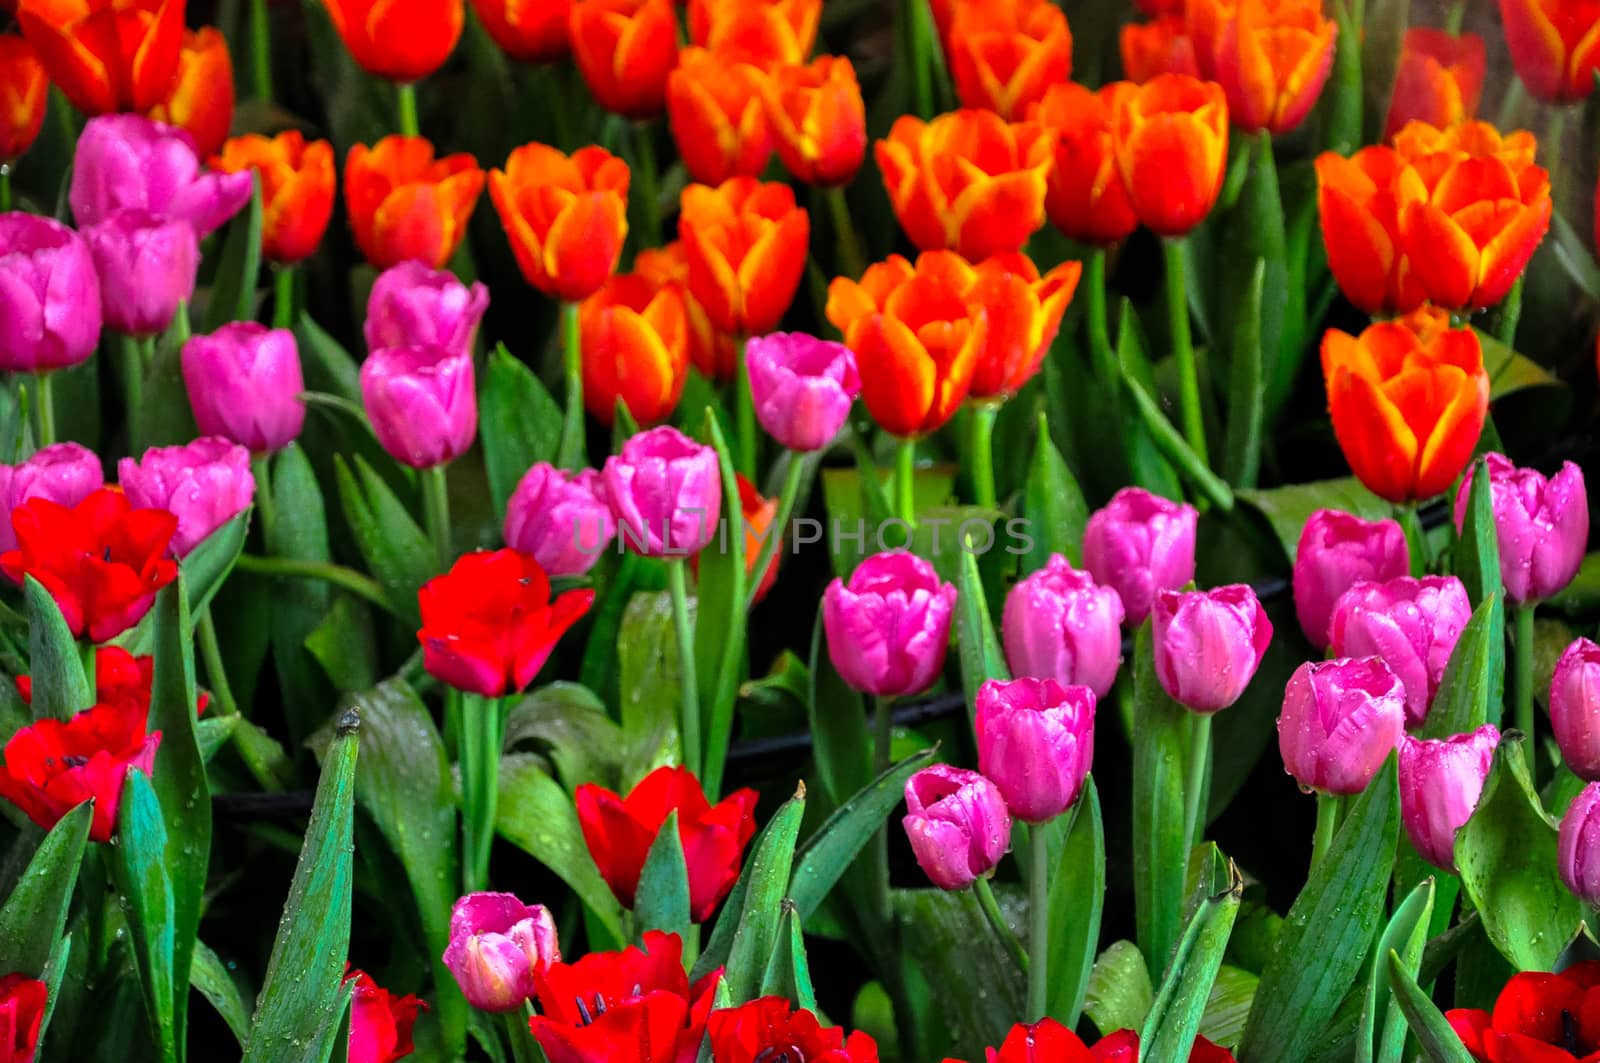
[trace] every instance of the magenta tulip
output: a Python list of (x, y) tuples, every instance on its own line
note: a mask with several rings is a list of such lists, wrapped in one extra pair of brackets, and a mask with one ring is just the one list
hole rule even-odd
[(749, 339), (745, 349), (751, 393), (757, 417), (765, 430), (788, 449), (811, 452), (823, 448), (836, 436), (861, 388), (855, 355), (848, 347), (803, 333), (778, 333)]
[(616, 525), (610, 508), (601, 496), (600, 473), (590, 468), (573, 475), (544, 462), (533, 465), (521, 479), (509, 501), (504, 527), (505, 544), (534, 557), (550, 576), (579, 576), (589, 571), (615, 535)]
[(985, 681), (976, 696), (976, 728), (980, 771), (997, 786), (1013, 817), (1037, 825), (1058, 817), (1078, 800), (1085, 778), (1092, 767), (1096, 697), (1087, 686), (1065, 686), (1052, 679), (1021, 678), (1012, 681)]
[(1099, 585), (1115, 588), (1121, 599), (1127, 624), (1140, 626), (1150, 613), (1157, 591), (1180, 588), (1193, 580), (1195, 569), (1195, 542), (1198, 513), (1194, 507), (1166, 500), (1140, 488), (1121, 488), (1107, 505), (1089, 517), (1083, 544), (1084, 564)]
[(252, 196), (251, 172), (225, 173), (204, 170), (189, 135), (181, 129), (132, 114), (108, 114), (89, 119), (77, 141), (68, 198), (79, 227), (99, 226), (120, 211), (134, 209), (163, 219), (188, 221), (199, 237), (207, 236), (239, 211)]
[(1405, 685), (1408, 726), (1418, 726), (1425, 720), (1452, 652), (1472, 612), (1465, 586), (1455, 576), (1431, 576), (1421, 578), (1401, 577), (1382, 583), (1366, 582), (1355, 585), (1336, 602), (1330, 624), (1331, 650), (1335, 656), (1380, 656)]
[(1329, 628), (1333, 607), (1340, 596), (1354, 584), (1364, 581), (1382, 582), (1410, 574), (1409, 550), (1403, 530), (1395, 520), (1368, 521), (1339, 510), (1319, 509), (1307, 521), (1299, 538), (1293, 569), (1293, 594), (1299, 623), (1309, 641), (1319, 649), (1326, 649), (1330, 642)]
[(397, 461), (417, 469), (428, 469), (453, 461), (470, 447), (476, 434), (478, 416), (473, 363), (469, 354), (440, 347), (395, 347), (373, 351), (361, 367), (360, 380), (364, 406), (381, 446)]
[(104, 483), (101, 462), (95, 453), (76, 443), (64, 442), (43, 448), (15, 466), (0, 464), (0, 552), (16, 549), (17, 541), (11, 518), (12, 512), (30, 498), (43, 498), (68, 508), (75, 506)]
[(479, 324), (489, 303), (489, 290), (480, 282), (468, 287), (448, 271), (430, 269), (421, 261), (409, 260), (387, 269), (376, 278), (369, 297), (364, 332), (369, 351), (398, 347), (442, 347), (455, 352), (470, 354)]
[(1182, 592), (1162, 589), (1156, 596), (1153, 615), (1153, 638), (1156, 676), (1169, 696), (1192, 711), (1208, 715), (1234, 704), (1249, 685), (1271, 641), (1273, 627), (1253, 590), (1242, 583), (1206, 591)]
[(1487, 724), (1473, 732), (1439, 740), (1423, 740), (1404, 735), (1400, 740), (1398, 765), (1402, 821), (1413, 846), (1430, 863), (1446, 871), (1455, 872), (1454, 845), (1457, 832), (1469, 820), (1477, 804), (1491, 767), (1500, 736), (1495, 726)]
[(1009, 848), (1012, 821), (1003, 797), (993, 782), (976, 772), (941, 764), (922, 769), (908, 780), (905, 787), (907, 813), (902, 821), (917, 861), (934, 885), (943, 890), (960, 890), (969, 887), (978, 877), (989, 875)]
[(716, 535), (723, 500), (719, 460), (714, 449), (697, 443), (668, 425), (635, 434), (623, 446), (619, 454), (606, 459), (600, 482), (625, 547), (647, 557), (681, 557), (701, 551)]
[(869, 556), (857, 566), (848, 583), (836, 578), (827, 586), (823, 599), (823, 618), (830, 659), (839, 674), (852, 688), (881, 697), (897, 697), (921, 692), (931, 686), (943, 668), (957, 591), (953, 585), (941, 582), (931, 563), (907, 551), (897, 550)]
[(1008, 594), (1002, 616), (1002, 633), (1007, 660), (1014, 675), (1056, 679), (1060, 684), (1087, 686), (1097, 698), (1104, 697), (1113, 686), (1121, 660), (1121, 626), (1124, 611), (1120, 596), (1112, 588), (1097, 586), (1089, 573), (1073, 569), (1066, 557), (1053, 554), (1045, 566), (1019, 581)]
[(1561, 821), (1558, 840), (1558, 863), (1561, 876), (1570, 891), (1591, 906), (1600, 907), (1600, 782), (1590, 782), (1571, 803)]
[(471, 1006), (490, 1012), (516, 1011), (535, 993), (537, 977), (552, 964), (561, 962), (556, 926), (549, 910), (541, 905), (526, 905), (510, 893), (480, 892), (460, 897), (453, 907), (449, 942), (442, 958)]
[(1600, 780), (1600, 646), (1586, 638), (1579, 638), (1566, 648), (1554, 669), (1549, 698), (1549, 710), (1552, 728), (1566, 766), (1579, 777), (1589, 781)]
[(1403, 685), (1380, 657), (1356, 658), (1302, 663), (1289, 679), (1278, 724), (1279, 746), (1286, 770), (1306, 789), (1339, 796), (1362, 792), (1398, 744), (1405, 730), (1405, 693)]
[(58, 222), (37, 215), (17, 212), (0, 214), (0, 369), (12, 372), (39, 372), (80, 364), (94, 353), (102, 326), (100, 284), (90, 250), (81, 236)]
[(293, 332), (283, 329), (269, 329), (255, 322), (238, 322), (224, 326), (211, 334), (194, 336), (186, 342), (181, 355), (182, 370), (191, 407), (201, 433), (225, 437), (257, 454), (274, 452), (290, 444), (301, 431), (305, 417), (303, 373)]
[(83, 231), (100, 281), (100, 299), (105, 325), (130, 336), (150, 336), (165, 330), (171, 324), (180, 303), (193, 297), (199, 260), (198, 240), (188, 221), (165, 218), (135, 209), (121, 210)]
[[(1536, 470), (1516, 467), (1506, 456), (1492, 452), (1486, 456), (1502, 581), (1509, 599), (1518, 604), (1546, 600), (1567, 586), (1576, 575), (1588, 544), (1589, 516), (1585, 483), (1581, 469), (1569, 460), (1548, 480)], [(1457, 493), (1454, 516), (1458, 531), (1463, 528), (1474, 470), (1470, 468)]]
[(248, 449), (223, 438), (209, 435), (184, 446), (149, 448), (140, 460), (122, 458), (117, 469), (120, 485), (133, 507), (165, 510), (175, 515), (179, 524), (170, 544), (174, 553), (181, 558), (253, 502), (255, 487)]

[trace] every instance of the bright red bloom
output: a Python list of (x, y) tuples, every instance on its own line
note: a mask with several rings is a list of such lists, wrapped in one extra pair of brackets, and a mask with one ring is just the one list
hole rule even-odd
[(682, 193), (679, 232), (688, 264), (688, 286), (715, 326), (725, 331), (755, 336), (774, 330), (792, 302), (806, 263), (810, 227), (807, 210), (796, 205), (793, 189), (787, 184), (759, 182), (756, 178), (734, 177), (715, 188), (691, 183)]
[(708, 49), (693, 47), (683, 50), (667, 84), (667, 105), (670, 128), (690, 178), (714, 186), (733, 176), (760, 176), (771, 157), (772, 141), (759, 87), (764, 80), (760, 72), (749, 64)]
[(381, 270), (413, 258), (438, 270), (457, 249), (484, 184), (484, 174), (470, 154), (456, 153), (436, 160), (432, 143), (423, 137), (390, 135), (370, 148), (356, 143), (347, 154), (343, 187), (351, 226), (358, 247), (371, 265)]
[(162, 733), (146, 733), (146, 712), (137, 704), (127, 700), (88, 707), (65, 721), (48, 717), (18, 731), (5, 746), (3, 767), (0, 771), (0, 796), (10, 801), (39, 826), (48, 830), (83, 801), (94, 799), (90, 836), (95, 841), (108, 841), (113, 835), (123, 784), (130, 767), (150, 774)]
[(575, 0), (569, 18), (569, 39), (575, 61), (591, 92), (605, 109), (629, 118), (648, 119), (660, 114), (665, 104), (667, 81), (677, 61), (677, 24), (671, 0)]
[(48, 988), (45, 983), (19, 973), (12, 973), (0, 979), (0, 1063), (33, 1063), (41, 1025), (48, 998)]
[(1125, 78), (1135, 84), (1142, 84), (1164, 74), (1177, 74), (1199, 77), (1199, 70), (1193, 44), (1182, 14), (1161, 16), (1144, 23), (1128, 23), (1121, 28), (1119, 43)]
[(1484, 39), (1475, 33), (1453, 34), (1429, 27), (1411, 27), (1404, 36), (1384, 133), (1384, 140), (1392, 139), (1409, 121), (1420, 120), (1436, 127), (1447, 128), (1472, 119), (1476, 115), (1486, 71), (1486, 51)]
[(817, 35), (823, 0), (690, 0), (687, 11), (690, 36), (694, 44), (711, 48), (768, 70), (787, 65), (804, 64), (810, 56)]
[[(1134, 1030), (1121, 1030), (1104, 1037), (1090, 1049), (1072, 1032), (1054, 1020), (1047, 1018), (1036, 1024), (1018, 1024), (1013, 1027), (1000, 1049), (987, 1049), (987, 1063), (1139, 1063), (1139, 1035)], [(1198, 1035), (1193, 1044), (1188, 1063), (1235, 1063), (1233, 1054)], [(961, 1063), (961, 1061), (947, 1059), (944, 1063)]]
[[(141, 716), (147, 716), (150, 708), (154, 658), (148, 655), (134, 656), (118, 646), (106, 645), (95, 649), (95, 665), (96, 701), (100, 704), (127, 704)], [(14, 680), (23, 702), (31, 705), (33, 683), (30, 675), (19, 675)], [(202, 691), (197, 698), (196, 716), (203, 714), (209, 700), (208, 695)]]
[(736, 791), (715, 806), (710, 805), (698, 779), (684, 767), (660, 767), (648, 775), (624, 798), (596, 784), (581, 785), (574, 796), (585, 843), (608, 886), (625, 907), (632, 908), (645, 858), (667, 816), (676, 809), (689, 877), (691, 916), (697, 923), (707, 919), (733, 886), (740, 872), (741, 854), (755, 832), (754, 810), (758, 794), (749, 788)]
[(419, 1011), (427, 1005), (414, 995), (396, 996), (378, 985), (370, 976), (359, 970), (350, 970), (345, 977), (345, 982), (354, 981), (349, 1023), (348, 1063), (392, 1063), (414, 1053), (413, 1029)]
[(414, 82), (434, 73), (449, 57), (461, 35), (464, 22), (463, 0), (327, 0), (325, 6), (333, 24), (355, 61), (367, 72), (400, 83)]
[(0, 555), (0, 571), (20, 585), (25, 575), (37, 579), (54, 598), (74, 636), (87, 636), (96, 643), (108, 641), (137, 623), (152, 606), (156, 592), (177, 577), (177, 563), (167, 555), (177, 519), (165, 510), (134, 509), (120, 490), (104, 488), (92, 493), (71, 509), (42, 498), (32, 498), (12, 512), (19, 548)]
[(1121, 102), (1136, 90), (1130, 82), (1113, 82), (1094, 92), (1070, 82), (1052, 87), (1030, 113), (1030, 120), (1043, 127), (1054, 148), (1054, 162), (1047, 184), (1045, 208), (1050, 221), (1067, 237), (1101, 245), (1118, 244), (1139, 225), (1119, 174), (1112, 144), (1112, 118)]
[(626, 163), (599, 146), (587, 146), (569, 155), (544, 144), (530, 143), (513, 150), (503, 170), (492, 170), (489, 177), (490, 194), (525, 279), (545, 293), (569, 301), (578, 301), (598, 291), (617, 266), (628, 229), (626, 207), (631, 173)]
[(0, 37), (0, 162), (8, 162), (19, 157), (27, 151), (39, 134), (45, 114), (49, 84), (45, 71), (33, 46), (25, 38), (13, 33), (2, 33)]
[(25, 0), (15, 8), (22, 32), (35, 49), (50, 79), (76, 108), (88, 115), (129, 110), (142, 112), (157, 105), (166, 95), (177, 68), (184, 25), (184, 0)]
[(531, 1019), (529, 1028), (552, 1063), (695, 1063), (721, 975), (720, 968), (691, 986), (682, 964), (682, 941), (677, 935), (651, 930), (643, 934), (643, 949), (631, 946), (620, 951), (591, 953), (573, 964), (555, 963), (536, 975), (537, 994), (542, 1014)]
[[(1125, 1029), (1106, 1036), (1096, 1043), (1089, 1052), (1089, 1056), (1097, 1063), (1139, 1063), (1139, 1036), (1136, 1031)], [(1187, 1063), (1235, 1063), (1234, 1056), (1226, 1049), (1218, 1046), (1201, 1036), (1196, 1036)]]
[(1500, 0), (1499, 6), (1506, 44), (1519, 77), (1532, 95), (1545, 103), (1567, 103), (1585, 98), (1593, 88), (1596, 72), (1600, 70), (1600, 7), (1586, 0)]
[(1054, 0), (959, 0), (953, 11), (947, 40), (953, 83), (963, 106), (993, 110), (1008, 120), (1021, 120), (1029, 106), (1043, 97), (1048, 88), (1069, 78), (1072, 64), (1072, 37), (1066, 16)]
[(235, 102), (234, 72), (227, 42), (219, 30), (206, 25), (197, 31), (185, 31), (175, 78), (165, 99), (149, 112), (149, 117), (183, 128), (194, 140), (197, 152), (203, 160), (223, 149), (232, 122)]
[(857, 1031), (846, 1035), (844, 1030), (834, 1027), (823, 1027), (813, 1013), (804, 1009), (793, 1009), (785, 997), (769, 996), (756, 999), (736, 1008), (728, 1008), (712, 1012), (708, 1026), (712, 1055), (717, 1063), (764, 1063), (773, 1058), (816, 1063), (877, 1063), (879, 1058), (876, 1043), (870, 1035)]
[(1472, 1056), (1483, 1063), (1594, 1063), (1600, 1060), (1600, 962), (1588, 961), (1575, 964), (1560, 973), (1524, 972), (1513, 975), (1497, 997), (1492, 1013), (1476, 1009), (1453, 1009), (1445, 1015)]
[(820, 56), (809, 64), (786, 66), (759, 81), (768, 121), (780, 159), (797, 181), (828, 187), (848, 185), (862, 165), (866, 148), (865, 107), (853, 65), (847, 57)]
[(568, 21), (573, 0), (471, 0), (472, 6), (486, 30), (499, 47), (511, 58), (526, 62), (549, 62), (560, 58), (568, 49)]

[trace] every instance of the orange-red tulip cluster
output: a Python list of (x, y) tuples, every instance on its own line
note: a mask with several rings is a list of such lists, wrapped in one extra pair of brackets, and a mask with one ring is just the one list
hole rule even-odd
[(821, 17), (822, 0), (690, 0), (687, 12), (690, 38), (693, 44), (718, 50), (765, 69), (806, 63), (813, 50)]
[(433, 146), (426, 138), (391, 135), (370, 148), (356, 143), (347, 156), (344, 177), (346, 205), (357, 246), (370, 263), (381, 270), (412, 258), (439, 269), (452, 256), (466, 232), (466, 226), (483, 187), (484, 175), (471, 155), (455, 154), (436, 160)]
[(335, 195), (335, 171), (333, 147), (327, 140), (307, 142), (298, 130), (288, 130), (271, 139), (254, 134), (228, 140), (209, 165), (226, 173), (253, 169), (260, 184), (263, 206), (263, 253), (268, 260), (282, 265), (297, 262), (311, 255), (320, 243), (331, 218)]
[(599, 146), (584, 147), (569, 157), (553, 147), (530, 142), (512, 152), (504, 170), (489, 173), (490, 194), (526, 281), (546, 294), (568, 301), (579, 301), (598, 291), (617, 268), (628, 229), (626, 206), (631, 174), (626, 163)]
[(23, 0), (16, 12), (24, 36), (32, 44), (49, 77), (75, 107), (89, 115), (121, 111), (147, 112), (165, 99), (177, 70), (184, 31), (184, 0)]

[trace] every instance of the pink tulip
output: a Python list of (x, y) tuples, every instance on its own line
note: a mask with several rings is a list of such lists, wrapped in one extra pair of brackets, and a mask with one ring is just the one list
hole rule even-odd
[(1452, 652), (1472, 611), (1464, 585), (1455, 576), (1431, 576), (1421, 578), (1401, 577), (1382, 583), (1359, 583), (1342, 595), (1335, 605), (1330, 625), (1331, 651), (1335, 656), (1380, 656), (1405, 685), (1408, 726), (1418, 726), (1425, 720)]
[(1302, 663), (1289, 679), (1278, 724), (1279, 746), (1286, 769), (1304, 789), (1345, 796), (1363, 791), (1401, 740), (1405, 724), (1404, 686), (1380, 657)]
[(976, 696), (976, 726), (980, 771), (998, 787), (1012, 816), (1025, 822), (1039, 825), (1061, 815), (1078, 800), (1085, 778), (1092, 767), (1096, 697), (1087, 686), (1064, 686), (1052, 679), (1023, 678), (1010, 681), (987, 681)]
[(589, 571), (615, 535), (616, 527), (610, 508), (601, 496), (600, 474), (591, 468), (572, 475), (543, 462), (533, 465), (521, 479), (508, 503), (503, 535), (508, 546), (533, 556), (550, 576), (578, 576)]
[(207, 537), (253, 503), (255, 487), (248, 450), (221, 437), (208, 436), (182, 446), (149, 448), (138, 462), (131, 458), (121, 458), (118, 469), (119, 483), (133, 507), (167, 510), (177, 517), (178, 525), (171, 546), (177, 557), (186, 556)]
[(778, 333), (750, 339), (746, 345), (746, 360), (755, 412), (763, 428), (788, 449), (813, 452), (824, 447), (836, 436), (861, 388), (855, 355), (848, 347), (803, 333)]
[(1202, 592), (1159, 591), (1155, 599), (1153, 633), (1156, 676), (1170, 697), (1196, 713), (1210, 714), (1234, 704), (1249, 685), (1271, 641), (1273, 627), (1253, 590), (1242, 583)]
[(1439, 740), (1423, 740), (1403, 735), (1399, 747), (1399, 779), (1402, 820), (1413, 846), (1429, 862), (1446, 871), (1455, 872), (1454, 845), (1457, 832), (1469, 820), (1479, 800), (1500, 736), (1496, 727), (1487, 724), (1473, 732)]
[(1600, 783), (1590, 782), (1570, 804), (1560, 824), (1558, 840), (1558, 863), (1561, 876), (1570, 891), (1591, 906), (1600, 907)]
[(440, 347), (397, 347), (373, 351), (362, 366), (360, 379), (364, 406), (381, 446), (396, 460), (417, 469), (431, 468), (454, 460), (470, 448), (476, 433), (478, 416), (473, 364), (470, 355)]
[(15, 372), (39, 372), (80, 364), (95, 352), (102, 325), (100, 286), (92, 255), (81, 236), (58, 222), (33, 214), (16, 212), (0, 214), (0, 370)]
[(1144, 490), (1130, 487), (1119, 490), (1107, 505), (1089, 517), (1083, 545), (1084, 563), (1097, 584), (1114, 588), (1122, 600), (1126, 622), (1134, 627), (1144, 623), (1159, 590), (1180, 588), (1193, 580), (1195, 569), (1195, 542), (1198, 513), (1193, 506), (1171, 502)]
[(1113, 686), (1121, 660), (1121, 627), (1124, 607), (1118, 593), (1110, 588), (1098, 586), (1087, 572), (1075, 570), (1065, 557), (1053, 554), (1045, 566), (1019, 581), (1008, 594), (1002, 617), (1002, 633), (1007, 660), (1014, 675), (1052, 678), (1065, 685), (1082, 685), (1092, 690), (1096, 698), (1104, 697)]
[(1552, 729), (1566, 766), (1579, 777), (1591, 781), (1600, 780), (1600, 647), (1587, 638), (1578, 638), (1564, 651), (1554, 670), (1550, 692), (1549, 707)]
[(448, 271), (434, 271), (418, 260), (408, 260), (388, 269), (378, 276), (369, 295), (364, 332), (369, 351), (398, 347), (442, 347), (455, 352), (470, 354), (479, 324), (489, 302), (489, 291), (481, 282), (468, 287)]
[(913, 554), (900, 550), (875, 554), (859, 563), (848, 583), (836, 578), (826, 588), (823, 599), (823, 621), (831, 661), (841, 677), (854, 689), (882, 697), (895, 697), (918, 693), (932, 685), (943, 667), (957, 591), (953, 585), (941, 582), (931, 563)]
[(83, 230), (100, 282), (100, 300), (105, 325), (127, 335), (143, 337), (163, 332), (171, 323), (180, 304), (193, 297), (200, 254), (196, 234), (188, 221), (166, 218), (135, 209), (117, 210), (102, 221)]
[(181, 355), (182, 370), (191, 407), (201, 433), (225, 437), (257, 454), (274, 452), (290, 444), (302, 430), (305, 414), (303, 376), (294, 334), (284, 329), (269, 329), (255, 322), (229, 323), (210, 335), (196, 335), (186, 342)]
[(697, 443), (668, 425), (635, 434), (622, 446), (621, 453), (606, 460), (600, 482), (625, 547), (648, 557), (681, 557), (700, 552), (715, 536), (722, 506), (721, 468), (715, 449)]
[(1010, 847), (1011, 817), (996, 785), (979, 773), (946, 765), (935, 765), (917, 772), (905, 784), (907, 812), (902, 822), (918, 863), (937, 888), (953, 891), (968, 888), (978, 877), (988, 875)]
[(1329, 645), (1329, 627), (1333, 608), (1338, 598), (1354, 584), (1364, 581), (1382, 582), (1410, 574), (1409, 550), (1403, 530), (1395, 520), (1368, 521), (1339, 510), (1321, 509), (1313, 513), (1304, 526), (1298, 543), (1293, 570), (1293, 594), (1299, 622), (1310, 643), (1322, 650)]
[(191, 138), (181, 129), (132, 114), (108, 114), (89, 119), (77, 141), (68, 198), (79, 228), (102, 224), (118, 212), (132, 209), (167, 220), (186, 221), (202, 239), (231, 218), (251, 198), (253, 177), (249, 171), (228, 173), (204, 171)]
[(104, 483), (103, 469), (95, 453), (76, 443), (64, 441), (42, 449), (15, 466), (0, 465), (0, 552), (16, 549), (17, 542), (11, 519), (12, 512), (30, 498), (44, 498), (71, 509)]
[(541, 905), (525, 905), (510, 893), (479, 892), (460, 897), (453, 907), (449, 942), (442, 959), (471, 1005), (484, 1011), (501, 1012), (517, 1010), (535, 993), (537, 976), (554, 963), (561, 961), (556, 925), (548, 909)]
[[(1587, 546), (1589, 522), (1586, 488), (1581, 468), (1569, 461), (1549, 480), (1535, 470), (1516, 467), (1505, 455), (1493, 453), (1486, 455), (1501, 575), (1509, 599), (1519, 604), (1547, 599), (1566, 587), (1577, 574)], [(1456, 497), (1455, 518), (1458, 531), (1462, 529), (1470, 497), (1473, 469), (1469, 468)]]

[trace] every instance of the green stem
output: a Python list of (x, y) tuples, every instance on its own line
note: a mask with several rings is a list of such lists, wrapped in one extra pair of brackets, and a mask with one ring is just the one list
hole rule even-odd
[(513, 1063), (536, 1063), (544, 1057), (530, 1031), (531, 1005), (525, 1004), (523, 1008), (501, 1014), (501, 1020), (511, 1049)]
[(840, 272), (849, 277), (858, 278), (865, 272), (865, 260), (857, 234), (851, 220), (844, 187), (832, 187), (825, 190), (834, 226), (839, 259)]
[(251, 459), (252, 473), (255, 482), (254, 505), (254, 512), (260, 523), (264, 548), (270, 551), (273, 547), (276, 522), (276, 511), (273, 497), (270, 462), (271, 454), (254, 454)]
[(934, 57), (930, 54), (931, 48), (940, 46), (935, 39), (930, 46), (930, 38), (938, 35), (930, 32), (926, 24), (930, 17), (925, 0), (900, 0), (905, 19), (907, 41), (913, 52), (911, 65), (913, 76), (913, 98), (918, 116), (926, 119), (934, 116), (933, 85)]
[(1537, 747), (1533, 745), (1535, 725), (1533, 679), (1534, 604), (1528, 603), (1515, 606), (1514, 675), (1515, 704), (1514, 713), (1515, 726), (1524, 734), (1530, 749)]
[(1500, 319), (1496, 334), (1496, 338), (1507, 347), (1514, 349), (1517, 331), (1522, 311), (1524, 284), (1524, 276), (1519, 276), (1502, 302), (1500, 310)]
[(467, 849), (463, 870), (465, 892), (483, 891), (489, 883), (489, 870), (498, 804), (498, 776), (504, 726), (505, 708), (501, 700), (464, 694), (462, 716), (462, 786)]
[(1200, 841), (1204, 826), (1201, 816), (1201, 808), (1205, 800), (1206, 788), (1206, 777), (1210, 769), (1212, 720), (1208, 714), (1193, 714), (1188, 774), (1185, 780), (1185, 827), (1186, 851), (1191, 851)]
[(742, 336), (737, 339), (737, 371), (733, 385), (735, 390), (736, 444), (736, 466), (739, 472), (753, 480), (756, 474), (757, 433), (753, 399), (750, 387), (746, 354), (746, 339)]
[(196, 625), (196, 634), (211, 690), (217, 701), (221, 715), (237, 715), (239, 711), (227, 677), (212, 613), (209, 604), (200, 612)]
[[(291, 328), (294, 322), (296, 297), (295, 292), (295, 267), (291, 264), (284, 264), (277, 268), (274, 280), (274, 304), (273, 327), (278, 328)], [(263, 0), (253, 0), (255, 4)]]
[[(881, 775), (892, 762), (893, 719), (892, 715), (893, 701), (892, 697), (880, 696), (875, 700), (874, 721), (874, 745), (873, 754), (874, 776)], [(883, 891), (877, 899), (879, 920), (886, 925), (892, 914), (888, 889), (889, 881), (888, 854), (888, 829), (886, 821), (873, 836), (873, 857), (876, 868), (876, 881)]]
[(12, 210), (12, 195), (10, 171), (11, 167), (6, 164), (0, 164), (0, 212), (6, 212)]
[(387, 599), (383, 588), (378, 582), (353, 569), (333, 563), (289, 558), (265, 557), (249, 554), (240, 554), (236, 564), (238, 570), (264, 576), (318, 580), (352, 593), (393, 614), (394, 608)]
[(999, 402), (975, 402), (971, 411), (970, 473), (973, 481), (976, 505), (993, 510), (998, 508), (992, 450), (992, 437), (1000, 406)]
[(1191, 337), (1184, 260), (1185, 242), (1183, 238), (1172, 238), (1162, 241), (1165, 255), (1167, 306), (1173, 351), (1177, 366), (1180, 404), (1184, 433), (1191, 449), (1208, 468), (1209, 462), (1201, 404), (1199, 380)]
[(423, 503), (425, 522), (430, 540), (434, 545), (440, 572), (447, 571), (454, 559), (451, 542), (451, 525), (445, 464), (439, 464), (423, 471)]
[(654, 247), (659, 243), (660, 225), (660, 209), (657, 185), (657, 170), (651, 123), (641, 121), (634, 124), (634, 134), (636, 162), (632, 175), (642, 207), (641, 217), (643, 229), (639, 246)]
[(693, 626), (690, 619), (685, 576), (686, 561), (681, 557), (669, 557), (666, 564), (668, 583), (672, 604), (680, 668), (682, 741), (685, 765), (696, 775), (700, 774), (702, 761), (701, 726), (693, 638)]
[(270, 23), (267, 0), (251, 0), (251, 37), (253, 62), (254, 92), (256, 99), (269, 103), (273, 100)]
[(570, 470), (580, 469), (587, 465), (584, 412), (580, 304), (576, 302), (564, 302), (561, 309), (564, 350), (565, 409), (561, 440), (558, 452), (558, 462), (562, 468)]
[(1087, 328), (1091, 356), (1101, 383), (1114, 391), (1121, 379), (1116, 353), (1110, 339), (1107, 310), (1106, 278), (1107, 270), (1107, 250), (1097, 246), (1090, 255), (1086, 264)]
[(414, 83), (403, 83), (396, 86), (398, 109), (399, 130), (402, 135), (419, 137), (420, 133), (415, 87)]
[(984, 914), (1002, 945), (1022, 972), (1027, 973), (1030, 967), (1029, 959), (1020, 942), (1011, 928), (1006, 922), (994, 895), (987, 876), (981, 876), (975, 880), (973, 887), (975, 895)]
[(143, 407), (142, 397), (144, 369), (139, 340), (130, 336), (123, 336), (120, 341), (120, 360), (122, 364), (125, 410), (131, 446), (136, 433), (133, 429), (139, 412)]
[(746, 596), (746, 610), (753, 606), (759, 589), (774, 558), (781, 547), (784, 530), (797, 502), (812, 455), (791, 451), (784, 481), (780, 493), (777, 512), (763, 539), (760, 551), (750, 572)]
[(39, 446), (43, 448), (54, 443), (57, 437), (51, 372), (45, 371), (37, 373), (35, 403), (37, 410), (39, 433)]
[(900, 441), (896, 457), (895, 488), (895, 502), (897, 515), (909, 525), (914, 525), (915, 507), (914, 480), (915, 474), (915, 441), (909, 437)]
[(1045, 1017), (1048, 1001), (1049, 897), (1050, 872), (1048, 846), (1044, 825), (1029, 825), (1029, 936), (1028, 997), (1025, 1021), (1037, 1021)]
[(1324, 794), (1319, 792), (1316, 796), (1317, 802), (1317, 817), (1310, 868), (1313, 870), (1320, 865), (1331, 846), (1337, 826), (1340, 799), (1336, 795)]
[(88, 689), (96, 692), (94, 700), (98, 701), (97, 684), (97, 662), (96, 645), (86, 637), (78, 643), (78, 651), (82, 668), (84, 672)]
[(1453, 36), (1460, 36), (1466, 5), (1465, 0), (1459, 0), (1459, 2), (1452, 3), (1447, 11), (1444, 28), (1446, 32)]

